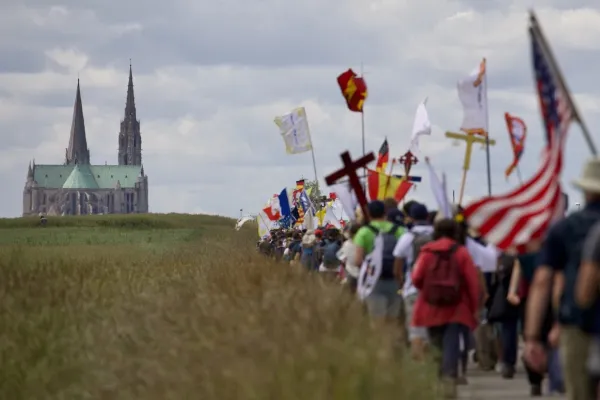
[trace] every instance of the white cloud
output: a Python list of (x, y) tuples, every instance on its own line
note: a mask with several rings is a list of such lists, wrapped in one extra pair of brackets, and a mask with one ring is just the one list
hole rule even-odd
[[(0, 178), (6, 190), (0, 202), (0, 216), (20, 215), (22, 189), (28, 162), (62, 163), (67, 142), (78, 73), (81, 81), (88, 142), (94, 163), (115, 162), (119, 125), (124, 109), (129, 59), (133, 59), (135, 93), (142, 132), (145, 170), (150, 177), (150, 206), (154, 212), (201, 212), (237, 216), (241, 207), (250, 212), (262, 206), (266, 198), (301, 177), (313, 178), (311, 154), (287, 156), (272, 118), (300, 105), (307, 108), (320, 178), (339, 167), (339, 153), (348, 148), (355, 157), (361, 153), (361, 116), (346, 110), (335, 77), (351, 66), (357, 72), (363, 60), (369, 93), (365, 111), (366, 149), (376, 151), (387, 136), (394, 158), (407, 150), (415, 107), (427, 96), (433, 134), (421, 139), (421, 147), (439, 171), (447, 173), (449, 190), (459, 192), (464, 146), (454, 147), (443, 132), (457, 130), (462, 118), (455, 84), (485, 56), (488, 60), (491, 134), (496, 141), (491, 158), (494, 192), (506, 191), (515, 185), (516, 177), (507, 182), (502, 174), (512, 158), (503, 115), (507, 111), (526, 120), (530, 136), (521, 168), (524, 178), (535, 172), (544, 138), (532, 77), (526, 9), (519, 1), (422, 1), (358, 0), (306, 1), (292, 10), (287, 4), (271, 0), (250, 3), (236, 0), (209, 3), (186, 0), (115, 3), (62, 1), (61, 6), (49, 7), (46, 1), (32, 0), (26, 6), (12, 5), (0, 17), (0, 81)], [(570, 10), (561, 10), (559, 0), (536, 1), (538, 16), (589, 127), (600, 123), (600, 89), (595, 84), (600, 14), (592, 0), (572, 0)], [(571, 130), (564, 175), (566, 183), (579, 174), (582, 160), (590, 155), (578, 127)], [(466, 199), (487, 194), (485, 153), (476, 146), (466, 187)], [(435, 207), (427, 182), (409, 195)], [(422, 161), (411, 173), (427, 176)], [(571, 190), (571, 205), (580, 198)]]

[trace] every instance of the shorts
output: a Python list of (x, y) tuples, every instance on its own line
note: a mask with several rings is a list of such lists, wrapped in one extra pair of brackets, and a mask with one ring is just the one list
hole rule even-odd
[(404, 297), (404, 305), (406, 316), (406, 328), (408, 332), (408, 336), (409, 340), (418, 339), (428, 341), (428, 331), (426, 327), (418, 327), (412, 326), (412, 319), (414, 308), (418, 295), (419, 294), (412, 294)]
[(369, 315), (376, 318), (398, 318), (400, 314), (402, 306), (402, 297), (398, 293), (399, 287), (396, 280), (379, 280), (375, 285), (372, 292), (365, 298), (365, 302)]

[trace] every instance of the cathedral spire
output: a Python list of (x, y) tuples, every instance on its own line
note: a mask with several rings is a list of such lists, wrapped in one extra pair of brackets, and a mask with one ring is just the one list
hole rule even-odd
[(135, 121), (136, 118), (136, 110), (135, 103), (134, 90), (132, 70), (131, 60), (130, 59), (129, 77), (127, 95), (125, 110), (125, 120), (131, 115)]
[(66, 156), (65, 163), (68, 165), (72, 164), (76, 162), (80, 164), (90, 164), (89, 150), (87, 144), (84, 118), (83, 113), (79, 79), (78, 78), (75, 103), (74, 106), (72, 123), (68, 148), (66, 150)]
[(130, 62), (128, 86), (124, 117), (120, 125), (120, 129), (118, 141), (118, 161), (119, 165), (141, 165), (142, 160), (141, 151), (141, 147), (142, 143), (140, 131), (140, 123), (137, 119), (134, 93), (132, 67)]

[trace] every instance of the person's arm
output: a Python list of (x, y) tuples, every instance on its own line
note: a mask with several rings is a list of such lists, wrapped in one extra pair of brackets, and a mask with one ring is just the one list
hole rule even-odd
[(521, 264), (516, 256), (514, 262), (509, 285), (507, 297), (508, 302), (514, 305), (518, 305), (520, 303), (520, 299), (517, 293), (521, 277)]
[(466, 286), (468, 293), (469, 309), (474, 314), (478, 313), (480, 306), (480, 302), (482, 290), (486, 290), (485, 280), (483, 280), (483, 287), (481, 278), (484, 276), (474, 263), (469, 253), (465, 247), (461, 247), (458, 251), (460, 251), (460, 253), (456, 255), (459, 257), (462, 274), (465, 280)]
[(585, 243), (582, 255), (582, 261), (577, 278), (575, 295), (577, 304), (582, 308), (586, 308), (592, 305), (598, 294), (600, 282), (600, 224), (596, 224), (588, 236)]
[(414, 263), (412, 270), (411, 276), (411, 280), (413, 285), (416, 289), (421, 290), (423, 286), (425, 274), (425, 269), (424, 265), (428, 265), (430, 260), (430, 253), (421, 251), (417, 259)]
[(356, 246), (355, 255), (355, 261), (357, 266), (361, 266), (364, 260), (365, 256), (366, 240), (366, 235), (369, 233), (365, 230), (369, 229), (367, 227), (363, 227), (359, 229), (354, 238), (353, 241)]
[(393, 252), (394, 258), (394, 274), (397, 281), (400, 287), (403, 287), (404, 283), (404, 278), (405, 260), (408, 246), (407, 242), (410, 244), (409, 234), (405, 234), (399, 238)]
[(525, 323), (525, 339), (530, 340), (539, 341), (542, 322), (546, 315), (548, 303), (550, 299), (550, 290), (553, 279), (554, 271), (562, 271), (565, 266), (567, 258), (567, 252), (563, 238), (563, 233), (565, 220), (564, 220), (551, 227), (540, 251), (538, 262), (530, 288), (526, 306)]

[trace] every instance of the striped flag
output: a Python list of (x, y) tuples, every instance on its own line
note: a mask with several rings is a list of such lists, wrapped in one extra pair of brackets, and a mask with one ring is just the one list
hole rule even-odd
[(368, 192), (370, 200), (384, 200), (388, 198), (393, 198), (398, 202), (402, 201), (405, 196), (412, 187), (412, 183), (405, 180), (405, 179), (392, 176), (383, 173), (368, 169), (368, 176), (367, 180), (368, 186)]
[(562, 214), (564, 201), (560, 185), (560, 177), (562, 166), (563, 149), (568, 128), (571, 122), (576, 119), (572, 100), (560, 74), (559, 69), (552, 57), (550, 50), (534, 17), (532, 17), (532, 25), (529, 30), (531, 42), (534, 73), (543, 122), (548, 141), (542, 157), (541, 165), (533, 177), (523, 183), (520, 187), (505, 195), (486, 198), (469, 205), (463, 213), (472, 228), (476, 229), (488, 242), (503, 250), (513, 246), (519, 246), (544, 235), (553, 219)]
[(389, 147), (387, 139), (387, 137), (382, 144), (379, 150), (377, 159), (376, 164), (376, 171), (385, 173), (386, 171), (389, 160)]

